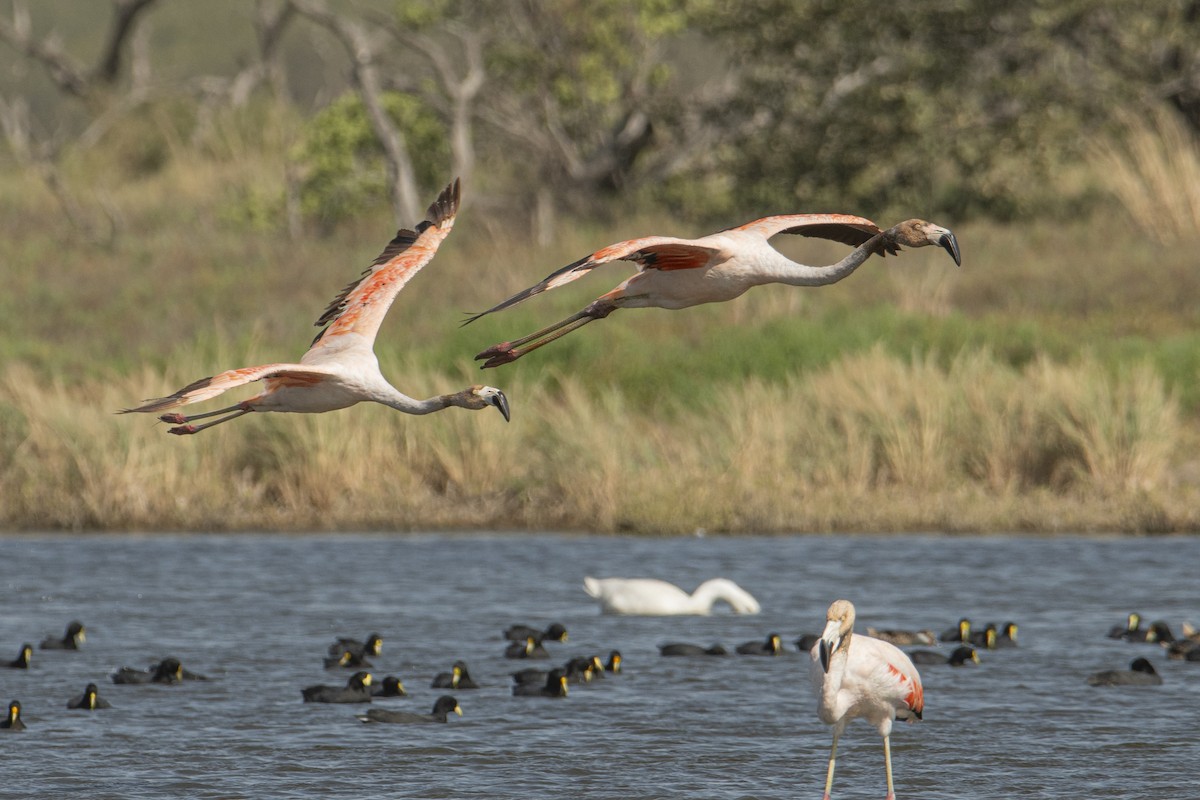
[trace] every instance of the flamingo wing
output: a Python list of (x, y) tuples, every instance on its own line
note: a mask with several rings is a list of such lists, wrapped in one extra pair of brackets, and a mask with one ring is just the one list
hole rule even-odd
[(314, 324), (319, 327), (326, 326), (313, 341), (310, 351), (330, 344), (339, 336), (354, 332), (372, 343), (390, 306), (399, 292), (414, 275), (432, 259), (441, 243), (452, 229), (460, 202), (460, 183), (456, 178), (429, 207), (424, 221), (417, 225), (415, 230), (401, 229), (359, 279), (346, 286), (330, 304)]
[[(883, 231), (870, 220), (859, 216), (843, 214), (796, 214), (770, 216), (743, 224), (732, 230), (744, 230), (756, 232), (767, 238), (786, 233), (830, 240), (856, 247)], [(899, 251), (893, 247), (887, 250), (893, 254)]]
[(923, 687), (918, 671), (908, 656), (894, 645), (869, 637), (853, 635), (849, 668), (858, 673), (863, 685), (875, 686), (896, 708), (898, 718), (921, 717), (924, 705)]
[(616, 261), (629, 261), (637, 264), (641, 270), (650, 269), (668, 270), (701, 268), (707, 265), (720, 250), (715, 247), (702, 245), (694, 241), (657, 236), (650, 236), (624, 241), (603, 248), (553, 272), (540, 282), (518, 293), (487, 310), (471, 316), (462, 323), (468, 324), (486, 315), (508, 308), (545, 291), (564, 285), (582, 277), (598, 266)]
[(233, 369), (194, 382), (165, 397), (146, 401), (142, 406), (122, 410), (118, 413), (145, 412), (159, 412), (210, 399), (232, 388), (266, 378), (271, 386), (290, 385), (314, 385), (331, 376), (327, 371), (298, 364), (277, 363), (253, 367)]

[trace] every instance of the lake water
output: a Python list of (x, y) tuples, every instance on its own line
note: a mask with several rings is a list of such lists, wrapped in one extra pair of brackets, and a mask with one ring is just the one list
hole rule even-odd
[[(36, 651), (30, 671), (0, 669), (0, 700), (20, 699), (28, 731), (0, 736), (0, 796), (119, 798), (351, 797), (456, 798), (816, 798), (822, 791), (831, 732), (817, 720), (807, 676), (808, 661), (791, 644), (800, 634), (820, 631), (828, 602), (844, 596), (857, 604), (859, 626), (947, 629), (960, 618), (1020, 624), (1020, 648), (983, 653), (976, 668), (924, 667), (925, 721), (897, 727), (892, 738), (898, 797), (1182, 798), (1195, 796), (1200, 749), (1200, 663), (1169, 661), (1158, 646), (1108, 640), (1104, 634), (1133, 610), (1150, 619), (1200, 622), (1200, 538), (1130, 539), (911, 536), (865, 537), (626, 538), (530, 535), (269, 536), (13, 536), (0, 539), (0, 660), (82, 619), (89, 635), (81, 652)], [(399, 674), (412, 697), (372, 705), (427, 712), (441, 691), (429, 688), (431, 676), (464, 658), (482, 689), (456, 693), (465, 715), (442, 725), (362, 725), (353, 718), (368, 706), (302, 704), (302, 686), (344, 682), (349, 671), (322, 668), (326, 646), (338, 635), (362, 638), (376, 630), (385, 638), (372, 675)], [(689, 589), (711, 576), (729, 577), (759, 598), (761, 615), (651, 618), (604, 616), (580, 584), (588, 576), (660, 577)], [(552, 699), (511, 697), (508, 673), (526, 664), (502, 658), (501, 630), (516, 621), (543, 625), (553, 620), (569, 627), (569, 642), (549, 645), (554, 662), (617, 648), (625, 656), (625, 673)], [(872, 727), (857, 720), (842, 738), (834, 798), (882, 798), (884, 782), (881, 741)], [(661, 658), (655, 645), (671, 640), (731, 645), (779, 631), (792, 653), (785, 657)], [(144, 667), (169, 655), (212, 680), (173, 686), (116, 686), (108, 676), (120, 666)], [(1137, 655), (1148, 655), (1164, 677), (1163, 687), (1093, 688), (1084, 679), (1097, 669), (1126, 668)], [(92, 680), (114, 708), (89, 714), (64, 708)]]

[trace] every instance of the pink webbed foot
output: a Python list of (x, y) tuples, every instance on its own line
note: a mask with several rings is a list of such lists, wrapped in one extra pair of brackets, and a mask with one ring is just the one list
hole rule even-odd
[(180, 413), (167, 413), (159, 416), (159, 420), (165, 423), (177, 424), (177, 425), (186, 423), (186, 417)]
[(182, 425), (168, 429), (168, 433), (178, 435), (184, 435), (193, 434), (197, 432), (196, 426), (190, 425)]

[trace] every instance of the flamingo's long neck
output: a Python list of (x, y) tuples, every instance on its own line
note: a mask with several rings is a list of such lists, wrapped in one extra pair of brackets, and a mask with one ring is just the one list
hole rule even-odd
[(765, 267), (762, 274), (764, 283), (780, 283), (796, 286), (818, 286), (831, 284), (844, 279), (865, 262), (876, 250), (877, 245), (884, 234), (880, 233), (856, 248), (844, 258), (834, 264), (825, 266), (813, 266), (801, 264), (778, 254), (778, 259)]
[(382, 404), (407, 414), (418, 415), (423, 415), (442, 410), (452, 405), (461, 405), (459, 394), (451, 395), (440, 395), (423, 400), (419, 400), (408, 396), (388, 384), (387, 390), (380, 391), (374, 399)]
[(830, 654), (829, 667), (823, 686), (823, 706), (832, 712), (833, 718), (840, 719), (846, 710), (839, 706), (842, 683), (847, 668), (849, 649), (853, 630), (845, 632), (838, 647)]

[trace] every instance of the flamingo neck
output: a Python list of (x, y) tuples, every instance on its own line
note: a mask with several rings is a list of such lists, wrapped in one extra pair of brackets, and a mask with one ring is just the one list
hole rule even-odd
[(840, 697), (842, 684), (847, 667), (849, 648), (853, 634), (847, 633), (837, 648), (830, 656), (828, 673), (822, 687), (824, 707), (830, 710), (834, 719), (841, 719), (846, 710), (840, 705)]
[(439, 411), (453, 405), (463, 406), (461, 393), (449, 395), (440, 395), (423, 400), (419, 400), (408, 396), (388, 384), (387, 389), (374, 398), (377, 402), (404, 413), (415, 415), (423, 415)]
[(818, 286), (832, 284), (845, 278), (857, 269), (874, 253), (884, 234), (876, 235), (853, 250), (844, 258), (834, 264), (825, 266), (810, 266), (793, 261), (780, 254), (773, 264), (764, 272), (764, 283), (779, 283), (795, 286)]

